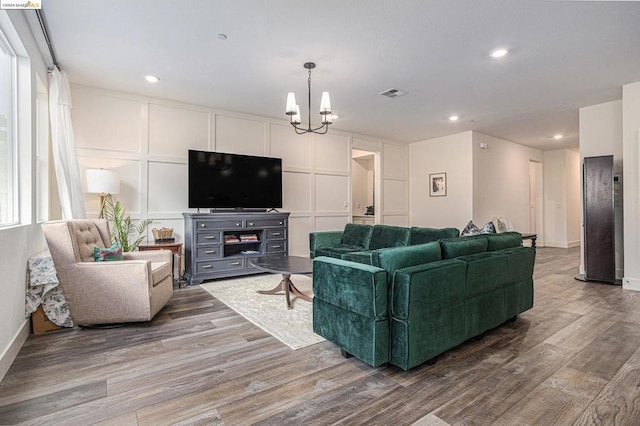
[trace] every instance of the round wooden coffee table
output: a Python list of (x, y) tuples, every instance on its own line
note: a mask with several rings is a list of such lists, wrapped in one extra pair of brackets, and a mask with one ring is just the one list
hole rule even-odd
[(295, 286), (289, 277), (293, 274), (311, 274), (313, 271), (313, 260), (309, 258), (297, 256), (278, 255), (280, 256), (265, 256), (253, 258), (249, 261), (252, 266), (267, 272), (282, 274), (282, 279), (279, 285), (270, 290), (259, 290), (258, 293), (263, 294), (275, 294), (281, 291), (285, 291), (286, 301), (288, 309), (292, 309), (290, 297), (290, 292), (300, 299), (311, 302), (312, 298), (300, 292)]

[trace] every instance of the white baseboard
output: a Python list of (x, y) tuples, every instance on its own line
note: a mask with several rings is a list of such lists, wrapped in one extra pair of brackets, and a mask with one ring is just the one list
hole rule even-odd
[(581, 246), (580, 245), (580, 240), (576, 240), (578, 241), (574, 241), (568, 242), (567, 247), (568, 248), (572, 248)]
[(6, 350), (0, 359), (0, 381), (2, 380), (12, 364), (21, 348), (22, 348), (30, 333), (30, 321), (26, 319), (23, 325), (20, 329), (16, 334), (12, 342)]
[(569, 248), (569, 244), (565, 242), (545, 241), (544, 246), (544, 247), (561, 248)]
[(640, 279), (634, 278), (625, 277), (622, 279), (623, 287), (624, 289), (636, 291), (640, 291)]

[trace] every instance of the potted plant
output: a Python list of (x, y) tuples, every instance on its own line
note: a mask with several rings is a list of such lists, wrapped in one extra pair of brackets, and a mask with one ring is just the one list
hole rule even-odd
[(139, 221), (137, 225), (133, 223), (129, 215), (126, 214), (126, 210), (116, 199), (115, 203), (111, 196), (107, 196), (105, 200), (105, 218), (111, 222), (111, 236), (112, 242), (118, 243), (122, 248), (123, 252), (133, 252), (144, 239), (145, 241), (147, 228), (154, 222), (150, 219), (146, 219)]

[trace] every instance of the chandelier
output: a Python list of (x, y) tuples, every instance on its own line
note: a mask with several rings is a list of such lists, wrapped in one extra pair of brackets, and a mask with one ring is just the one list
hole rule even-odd
[(329, 93), (323, 91), (320, 104), (321, 126), (316, 128), (312, 128), (311, 123), (311, 70), (315, 68), (316, 64), (312, 62), (308, 62), (304, 64), (304, 68), (308, 70), (308, 128), (300, 127), (301, 122), (300, 109), (297, 103), (293, 92), (289, 92), (287, 98), (285, 114), (290, 117), (290, 123), (294, 128), (297, 134), (313, 133), (322, 134), (327, 133), (329, 124), (332, 124), (332, 118)]

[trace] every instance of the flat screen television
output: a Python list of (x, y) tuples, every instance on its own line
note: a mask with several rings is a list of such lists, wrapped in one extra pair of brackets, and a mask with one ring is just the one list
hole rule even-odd
[(275, 158), (193, 150), (189, 150), (188, 163), (188, 208), (231, 209), (257, 209), (282, 208), (282, 159)]

